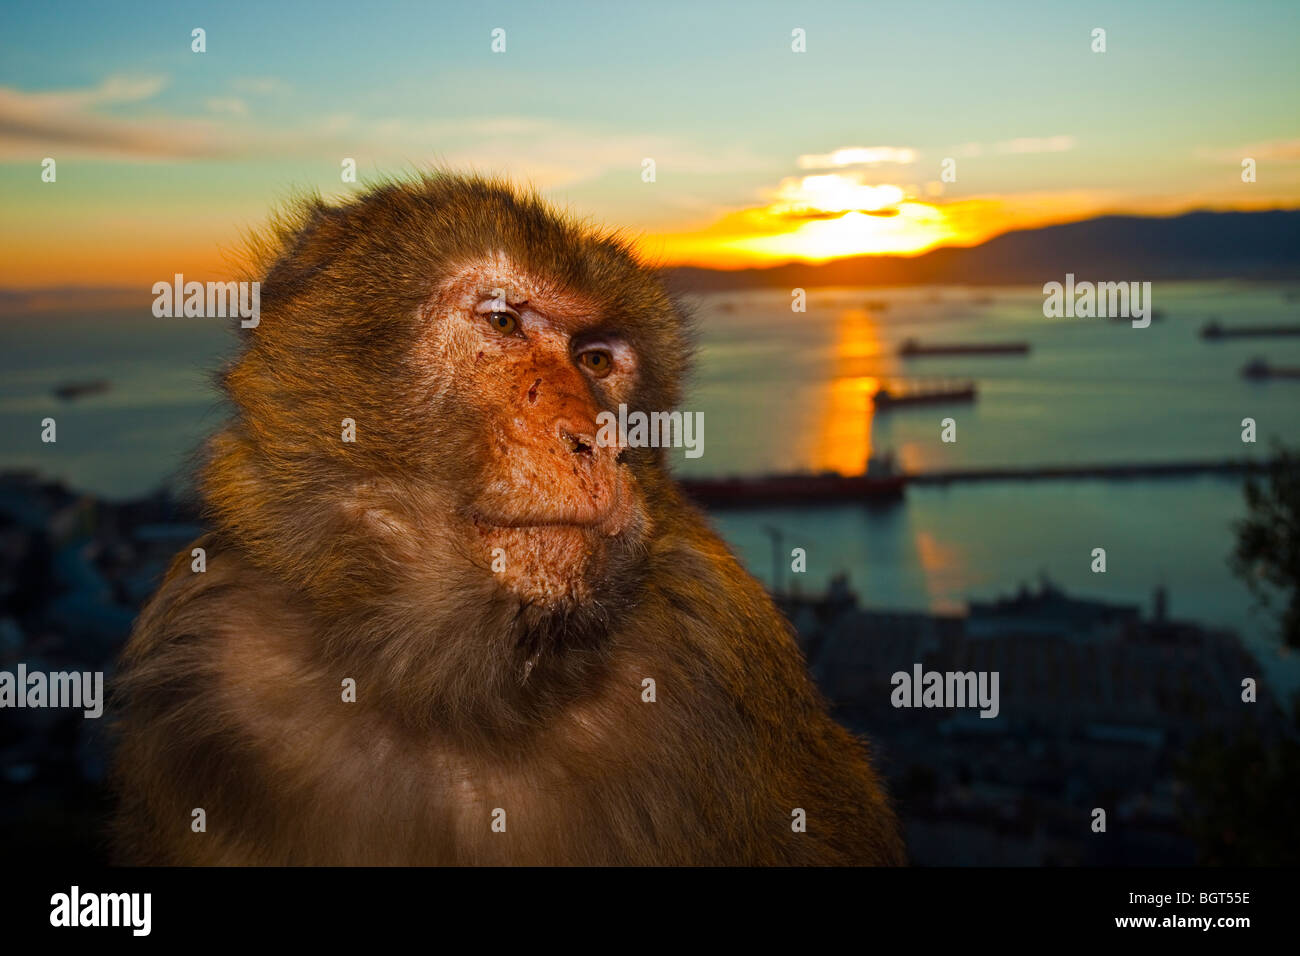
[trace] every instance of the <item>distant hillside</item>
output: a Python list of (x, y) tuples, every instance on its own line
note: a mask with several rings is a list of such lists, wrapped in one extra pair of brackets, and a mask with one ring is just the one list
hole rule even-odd
[(148, 286), (139, 287), (59, 286), (28, 290), (0, 289), (0, 316), (48, 311), (81, 310), (92, 312), (98, 310), (136, 307), (146, 311), (151, 307), (153, 296)]
[(1300, 279), (1300, 210), (1255, 212), (1198, 212), (1170, 218), (1110, 216), (1075, 223), (1007, 233), (972, 248), (940, 248), (915, 257), (887, 256), (858, 256), (816, 265), (793, 263), (767, 268), (730, 271), (683, 267), (667, 270), (669, 284), (684, 291), (709, 291), (771, 286), (788, 288), (822, 286), (948, 284), (990, 285), (1037, 284), (1062, 279), (1068, 271), (1081, 280), (1130, 281), (1237, 278), (1264, 279)]

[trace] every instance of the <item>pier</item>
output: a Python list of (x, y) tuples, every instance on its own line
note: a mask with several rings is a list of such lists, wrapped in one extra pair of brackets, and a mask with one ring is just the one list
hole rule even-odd
[(1032, 466), (980, 467), (923, 472), (906, 473), (902, 476), (908, 484), (925, 485), (942, 485), (963, 482), (1111, 479), (1115, 480), (1176, 478), (1203, 475), (1229, 475), (1240, 474), (1262, 465), (1262, 461), (1238, 460), (1212, 460), (1204, 461), (1074, 464)]
[(712, 508), (752, 508), (791, 505), (799, 506), (848, 504), (887, 505), (902, 501), (907, 486), (945, 486), (958, 483), (1063, 480), (1138, 480), (1184, 478), (1205, 475), (1234, 476), (1264, 465), (1264, 461), (1238, 460), (1205, 460), (1173, 462), (1139, 462), (960, 468), (934, 471), (845, 476), (834, 472), (715, 478), (683, 478), (678, 482), (685, 493), (700, 504)]
[(737, 477), (680, 480), (681, 489), (699, 504), (716, 509), (796, 505), (802, 506), (846, 503), (879, 504), (900, 501), (903, 495), (905, 480), (902, 475), (871, 476), (865, 475), (848, 476), (833, 472), (826, 473), (769, 475), (749, 478)]

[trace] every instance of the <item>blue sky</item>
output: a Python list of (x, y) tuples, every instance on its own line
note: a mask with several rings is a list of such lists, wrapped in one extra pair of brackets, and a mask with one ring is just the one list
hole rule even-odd
[[(188, 202), (192, 220), (229, 232), (298, 186), (339, 192), (339, 156), (355, 156), (364, 177), (439, 160), (527, 178), (580, 211), (691, 247), (682, 237), (717, 230), (728, 215), (767, 205), (785, 180), (800, 175), (799, 157), (852, 146), (890, 146), (913, 151), (912, 169), (871, 170), (864, 180), (922, 192), (944, 156), (961, 156), (962, 175), (942, 192), (943, 201), (998, 200), (1009, 222), (1036, 220), (1034, 210), (1051, 205), (1062, 220), (1109, 209), (1164, 212), (1197, 207), (1299, 203), (1300, 3), (811, 3), (563, 3), (463, 4), (326, 2), (267, 4), (7, 4), (0, 42), (0, 199), (24, 215), (50, 197), (35, 194), (31, 164), (56, 154), (82, 167), (80, 204), (105, 210), (120, 202), (122, 222), (134, 222), (136, 211)], [(1244, 148), (1265, 152), (1273, 165), (1250, 192), (1234, 191), (1236, 158)], [(642, 189), (638, 168), (647, 154), (659, 163), (656, 189)], [(1006, 144), (1069, 140), (1064, 149), (1020, 149)], [(207, 53), (190, 52), (190, 30), (207, 30)], [(506, 54), (491, 53), (491, 30), (506, 29)], [(807, 53), (791, 53), (791, 29), (807, 32)], [(1105, 54), (1089, 49), (1095, 26), (1107, 30)], [(16, 240), (20, 228), (11, 220), (0, 230), (0, 243)]]

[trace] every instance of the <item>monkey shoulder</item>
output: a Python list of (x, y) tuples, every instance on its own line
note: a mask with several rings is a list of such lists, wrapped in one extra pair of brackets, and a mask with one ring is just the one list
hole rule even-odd
[[(284, 624), (284, 619), (299, 610), (291, 593), (249, 562), (237, 548), (225, 548), (218, 537), (210, 534), (197, 539), (192, 546), (175, 557), (157, 589), (138, 616), (119, 664), (126, 672), (155, 658), (215, 651), (215, 645), (239, 632), (266, 630)], [(202, 551), (202, 559), (192, 557)]]
[[(864, 741), (837, 724), (811, 680), (791, 626), (761, 586), (700, 517), (667, 529), (652, 559), (650, 606), (641, 617), (667, 644), (657, 688), (658, 698), (678, 704), (664, 719), (679, 722), (678, 739), (694, 741), (701, 749), (696, 758), (712, 768), (711, 785), (721, 806), (733, 799), (763, 816), (761, 826), (771, 837), (761, 842), (745, 842), (753, 834), (735, 833), (748, 863), (900, 863), (903, 859), (896, 821)], [(793, 812), (805, 814), (806, 831), (791, 830)]]
[[(224, 548), (217, 538), (205, 536), (176, 558), (136, 622), (114, 677), (114, 784), (119, 804), (115, 826), (118, 855), (125, 862), (196, 863), (256, 862), (248, 853), (237, 850), (239, 828), (231, 826), (230, 807), (272, 805), (269, 743), (285, 740), (293, 728), (277, 724), (277, 717), (295, 711), (293, 699), (307, 669), (305, 657), (291, 650), (295, 642), (308, 647), (305, 626), (291, 595), (260, 572), (236, 550)], [(189, 829), (194, 810), (213, 811), (209, 831), (202, 840)], [(206, 567), (197, 571), (190, 557), (195, 547), (206, 551)]]

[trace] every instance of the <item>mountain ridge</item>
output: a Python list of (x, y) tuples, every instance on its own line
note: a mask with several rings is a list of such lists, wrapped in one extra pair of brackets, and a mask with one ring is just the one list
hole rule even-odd
[(1062, 279), (1068, 271), (1081, 280), (1114, 281), (1149, 281), (1183, 279), (1300, 279), (1300, 210), (1279, 209), (1241, 212), (1196, 211), (1171, 217), (1108, 215), (1075, 222), (1006, 232), (973, 247), (940, 247), (916, 256), (867, 255), (841, 258), (818, 264), (798, 262), (737, 270), (716, 270), (691, 265), (665, 268), (666, 282), (679, 291), (696, 292), (776, 287), (940, 285), (1035, 285)]

